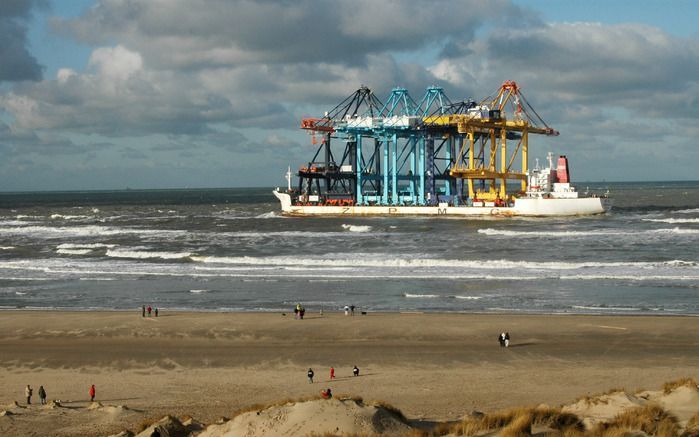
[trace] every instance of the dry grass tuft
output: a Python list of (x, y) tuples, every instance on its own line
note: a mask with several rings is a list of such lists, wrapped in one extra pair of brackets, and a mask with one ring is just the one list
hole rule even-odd
[(152, 417), (146, 417), (140, 421), (136, 428), (138, 430), (137, 434), (142, 432), (152, 425), (157, 422), (161, 419), (160, 417), (156, 418)]
[(469, 417), (453, 427), (448, 431), (454, 434), (470, 436), (502, 428), (502, 435), (530, 435), (532, 425), (538, 425), (548, 427), (571, 436), (577, 435), (585, 429), (582, 422), (576, 415), (569, 413), (563, 413), (560, 409), (545, 407), (520, 407), (493, 413), (477, 418)]
[(621, 436), (634, 431), (641, 431), (650, 436), (665, 437), (673, 437), (679, 435), (679, 427), (677, 419), (666, 411), (661, 406), (651, 404), (626, 410), (607, 423), (601, 423), (593, 430), (592, 435), (596, 437), (608, 437)]
[(590, 395), (584, 395), (577, 398), (573, 403), (577, 403), (578, 402), (583, 401), (588, 404), (592, 404), (607, 403), (600, 399), (603, 396), (607, 396), (618, 393), (625, 393), (625, 388), (613, 388), (604, 392), (596, 394)]
[(500, 437), (517, 437), (530, 436), (533, 419), (532, 414), (524, 414), (517, 416), (506, 426), (502, 429), (500, 433)]
[(407, 419), (404, 415), (400, 409), (385, 401), (379, 400), (371, 401), (369, 405), (377, 407), (382, 408), (388, 411), (398, 417), (402, 422), (407, 423)]
[(668, 382), (663, 385), (663, 391), (666, 395), (670, 393), (677, 388), (685, 386), (690, 387), (697, 388), (697, 382), (693, 378), (685, 377), (687, 378), (682, 378), (674, 381)]
[(699, 431), (699, 410), (695, 415), (688, 420), (686, 427), (687, 430), (695, 430)]

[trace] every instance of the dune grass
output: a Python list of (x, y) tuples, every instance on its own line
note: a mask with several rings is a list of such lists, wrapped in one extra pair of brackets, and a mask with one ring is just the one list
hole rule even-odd
[(677, 419), (658, 405), (652, 404), (629, 409), (619, 414), (609, 422), (601, 423), (590, 433), (594, 437), (611, 437), (636, 431), (640, 431), (650, 436), (663, 437), (673, 437), (679, 435), (680, 428)]
[(685, 386), (690, 387), (697, 388), (697, 383), (694, 379), (689, 377), (685, 377), (674, 381), (668, 382), (663, 385), (663, 391), (666, 395), (670, 393), (677, 388)]
[(571, 435), (577, 435), (577, 432), (582, 432), (584, 427), (581, 421), (576, 415), (569, 413), (563, 413), (560, 409), (545, 407), (519, 407), (488, 414), (477, 418), (467, 418), (460, 423), (451, 427), (444, 435), (448, 433), (459, 435), (471, 436), (500, 429), (502, 436), (530, 435), (532, 426), (538, 426), (547, 427)]

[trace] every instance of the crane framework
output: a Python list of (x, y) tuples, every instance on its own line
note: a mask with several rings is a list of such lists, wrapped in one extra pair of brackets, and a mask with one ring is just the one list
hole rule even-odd
[(496, 92), (479, 103), (469, 100), (452, 103), (440, 87), (429, 87), (420, 101), (416, 102), (405, 88), (394, 88), (384, 103), (366, 87), (361, 87), (322, 117), (303, 119), (300, 126), (311, 134), (313, 143), (319, 145), (311, 161), (299, 169), (298, 196), (316, 204), (339, 205), (434, 205), (443, 201), (457, 206), (471, 199), (507, 199), (509, 180), (519, 181), (522, 193), (527, 190), (528, 150), (528, 133), (555, 135), (559, 133), (548, 127), (528, 103), (515, 82), (507, 81)]

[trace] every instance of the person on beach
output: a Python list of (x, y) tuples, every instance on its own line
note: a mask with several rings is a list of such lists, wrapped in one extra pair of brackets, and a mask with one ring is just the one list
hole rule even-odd
[(509, 348), (510, 338), (509, 332), (505, 332), (504, 339), (504, 346)]
[(335, 378), (335, 371), (334, 367), (331, 367), (330, 370), (330, 380), (336, 379)]
[(142, 317), (145, 317), (146, 309), (145, 305), (142, 305)]
[(328, 388), (326, 389), (321, 391), (321, 397), (325, 399), (329, 399), (332, 398), (332, 393), (330, 388)]
[(94, 384), (90, 387), (89, 391), (90, 401), (93, 402), (94, 402), (94, 400), (96, 393), (95, 385)]
[(305, 308), (303, 307), (301, 307), (299, 311), (299, 316), (301, 320), (303, 320), (305, 313)]
[(356, 305), (352, 305), (351, 304), (350, 309), (351, 316), (354, 316), (355, 306)]
[(156, 307), (154, 311), (155, 315), (155, 317), (158, 317), (158, 313), (159, 311), (157, 307)]
[(294, 311), (295, 315), (295, 319), (297, 319), (300, 315), (301, 310), (301, 306), (300, 303), (298, 303), (295, 308)]
[(311, 367), (310, 369), (309, 367), (307, 374), (309, 383), (313, 383), (314, 372)]
[(40, 386), (38, 393), (39, 394), (40, 400), (41, 405), (45, 405), (47, 396), (46, 392), (43, 386), (44, 385)]
[(348, 316), (349, 314), (349, 306), (345, 305), (344, 308), (344, 312), (345, 316)]
[(26, 397), (27, 405), (31, 405), (31, 399), (33, 392), (33, 390), (30, 385), (27, 385), (25, 389), (25, 393)]
[(359, 374), (359, 370), (357, 366), (355, 365), (353, 368), (353, 374), (356, 378)]
[(501, 347), (504, 347), (505, 345), (505, 333), (503, 332), (499, 335), (498, 339)]

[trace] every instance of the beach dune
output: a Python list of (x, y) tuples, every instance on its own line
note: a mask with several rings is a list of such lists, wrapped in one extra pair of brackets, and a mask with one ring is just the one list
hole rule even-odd
[[(251, 405), (276, 403), (280, 400), (317, 396), (321, 389), (330, 387), (337, 395), (361, 396), (367, 405), (377, 401), (398, 406), (409, 420), (436, 421), (459, 420), (473, 410), (485, 412), (524, 405), (573, 405), (577, 398), (618, 388), (640, 399), (636, 393), (659, 388), (665, 382), (684, 377), (699, 379), (699, 342), (693, 334), (696, 317), (430, 314), (371, 314), (346, 317), (338, 313), (306, 314), (305, 320), (294, 320), (293, 315), (265, 313), (161, 313), (160, 318), (142, 318), (140, 312), (64, 312), (6, 311), (0, 318), (0, 405), (15, 405), (8, 415), (0, 417), (0, 435), (110, 435), (126, 429), (137, 430), (144, 420), (154, 421), (167, 414), (193, 417), (202, 422), (213, 423)], [(60, 399), (61, 409), (24, 405), (23, 392), (25, 385), (44, 386), (50, 400)], [(89, 410), (88, 388), (95, 383), (101, 408)], [(496, 337), (505, 330), (511, 334), (511, 347), (501, 348)], [(315, 383), (309, 384), (305, 374), (309, 367), (316, 372)], [(330, 366), (335, 367), (336, 379), (328, 380)], [(355, 365), (362, 370), (357, 378), (351, 374)], [(675, 396), (693, 397), (691, 392)]]

